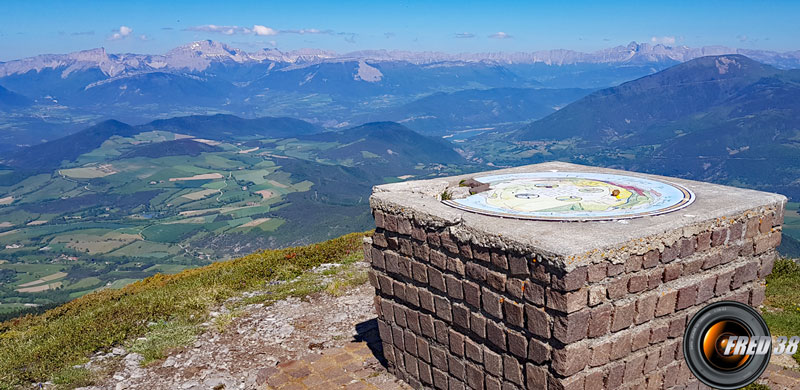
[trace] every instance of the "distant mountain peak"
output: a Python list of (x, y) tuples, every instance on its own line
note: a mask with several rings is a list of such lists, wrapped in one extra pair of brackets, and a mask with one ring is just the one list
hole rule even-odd
[(238, 49), (232, 48), (225, 44), (220, 42), (209, 40), (201, 40), (199, 41), (195, 41), (188, 44), (177, 47), (167, 52), (166, 56), (188, 53), (198, 56), (207, 57), (232, 57), (246, 55), (244, 52)]
[[(741, 78), (754, 79), (762, 77), (778, 72), (778, 69), (771, 66), (760, 63), (744, 55), (738, 54), (723, 54), (710, 56), (700, 57), (675, 66), (661, 72), (668, 77), (669, 82), (674, 82), (674, 80), (694, 81), (709, 81), (719, 79), (724, 79)], [(657, 76), (652, 74), (651, 78)]]
[(106, 60), (108, 56), (104, 47), (99, 47), (101, 48), (97, 48), (80, 51), (69, 54), (70, 57), (77, 60), (90, 61)]

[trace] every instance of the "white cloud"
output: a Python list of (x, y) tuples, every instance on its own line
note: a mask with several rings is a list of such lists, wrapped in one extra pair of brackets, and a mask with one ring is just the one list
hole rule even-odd
[(474, 38), (475, 36), (474, 34), (467, 32), (464, 32), (460, 33), (456, 33), (455, 36), (457, 38)]
[(268, 27), (261, 25), (254, 25), (252, 30), (255, 35), (262, 36), (277, 35), (278, 31), (275, 30), (269, 27)]
[(746, 35), (738, 35), (737, 38), (740, 42), (744, 42), (748, 41), (748, 36)]
[(355, 34), (346, 32), (336, 32), (330, 29), (322, 30), (313, 28), (278, 30), (264, 25), (255, 25), (251, 28), (244, 27), (233, 25), (220, 25), (208, 24), (189, 27), (184, 29), (184, 31), (192, 31), (210, 33), (215, 33), (227, 35), (245, 35), (268, 36), (274, 36), (280, 34), (291, 34), (308, 35), (312, 34), (337, 35), (343, 36), (346, 41), (350, 42), (354, 41)]
[(501, 31), (490, 35), (489, 34), (489, 38), (498, 39), (508, 39), (512, 38), (512, 36), (504, 32)]
[(296, 29), (280, 30), (276, 32), (283, 34), (298, 34), (302, 35), (313, 34), (321, 34), (332, 35), (335, 33), (331, 30), (321, 30), (313, 28), (308, 29)]
[(269, 27), (261, 25), (254, 25), (252, 29), (234, 25), (220, 25), (208, 24), (206, 25), (193, 26), (185, 29), (187, 31), (192, 31), (212, 33), (217, 33), (225, 35), (246, 34), (251, 34), (261, 36), (277, 35), (279, 31)]
[(674, 45), (677, 41), (675, 36), (663, 36), (659, 37), (655, 36), (651, 36), (651, 41), (653, 44)]
[(123, 39), (129, 36), (133, 31), (133, 29), (127, 26), (122, 25), (118, 30), (114, 30), (114, 32), (109, 38), (109, 40), (118, 40)]

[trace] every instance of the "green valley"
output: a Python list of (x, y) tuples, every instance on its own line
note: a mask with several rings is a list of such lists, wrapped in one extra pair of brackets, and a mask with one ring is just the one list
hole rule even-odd
[[(134, 128), (115, 122), (105, 122), (70, 137), (100, 146), (66, 151), (42, 145), (47, 150), (13, 156), (0, 178), (9, 177), (0, 187), (0, 314), (47, 307), (97, 290), (120, 287), (156, 273), (173, 273), (262, 249), (307, 244), (369, 227), (367, 200), (372, 183), (457, 171), (463, 164), (447, 166), (446, 162), (464, 162), (458, 154), (440, 149), (446, 143), (419, 135), (399, 125), (387, 123), (368, 124), (352, 131), (318, 133), (285, 138), (242, 134), (242, 126), (230, 126), (234, 133), (203, 131), (232, 121), (228, 115), (174, 120), (188, 123), (181, 126), (157, 122)], [(45, 162), (33, 168), (25, 164), (28, 157)], [(59, 166), (50, 172), (43, 171), (48, 164)], [(206, 139), (186, 134), (201, 133)]]

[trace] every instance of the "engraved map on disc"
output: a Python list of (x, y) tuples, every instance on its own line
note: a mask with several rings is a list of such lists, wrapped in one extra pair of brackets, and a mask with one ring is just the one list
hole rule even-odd
[(632, 176), (583, 172), (537, 172), (533, 173), (506, 174), (475, 177), (476, 181), (489, 184), (489, 190), (474, 194), (462, 199), (445, 200), (444, 204), (464, 210), (487, 215), (522, 219), (543, 220), (580, 221), (626, 219), (663, 214), (686, 207), (694, 201), (694, 194), (689, 190), (676, 184)]

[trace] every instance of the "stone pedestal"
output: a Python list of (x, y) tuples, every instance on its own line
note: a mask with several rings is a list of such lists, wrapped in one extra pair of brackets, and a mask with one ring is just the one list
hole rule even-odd
[(440, 197), (450, 198), (465, 181), (487, 173), (376, 186), (370, 202), (377, 229), (373, 237), (365, 243), (365, 255), (372, 265), (370, 281), (376, 290), (375, 303), (384, 350), (391, 372), (416, 388), (457, 389), (659, 389), (680, 388), (695, 381), (683, 360), (681, 342), (687, 320), (705, 304), (719, 300), (735, 300), (759, 307), (764, 298), (763, 278), (771, 272), (780, 238), (786, 198), (779, 195), (698, 182), (562, 163), (545, 163), (490, 172), (496, 174), (531, 172), (581, 172), (626, 175), (676, 184), (694, 193), (694, 202), (673, 212), (624, 220), (565, 222), (504, 218), (467, 211), (445, 204)]

